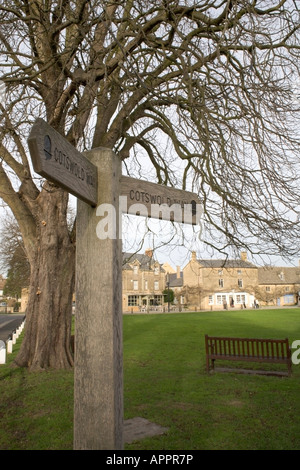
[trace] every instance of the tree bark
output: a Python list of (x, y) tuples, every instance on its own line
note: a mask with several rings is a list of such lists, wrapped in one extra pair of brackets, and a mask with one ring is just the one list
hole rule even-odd
[(72, 298), (74, 291), (75, 265), (75, 248), (70, 238), (66, 221), (67, 194), (47, 183), (47, 190), (42, 192), (38, 198), (37, 223), (38, 242), (31, 259), (31, 277), (28, 303), (26, 313), (26, 319), (25, 336), (19, 353), (15, 360), (16, 365), (32, 369), (61, 368), (69, 368), (73, 366), (73, 357), (70, 347), (72, 311)]

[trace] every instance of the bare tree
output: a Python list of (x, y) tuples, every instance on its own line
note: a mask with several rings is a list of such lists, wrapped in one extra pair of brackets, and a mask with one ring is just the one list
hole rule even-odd
[(21, 289), (29, 286), (30, 272), (30, 267), (24, 245), (23, 239), (16, 221), (11, 214), (6, 213), (1, 221), (0, 238), (0, 265), (3, 272), (7, 272), (7, 277), (5, 285), (4, 294), (18, 298), (21, 298)]
[(2, 78), (6, 86), (6, 102), (1, 104), (0, 154), (0, 195), (11, 208), (18, 222), (32, 270), (26, 334), (16, 363), (34, 368), (72, 366), (69, 350), (71, 307), (74, 279), (74, 241), (68, 229), (66, 219), (68, 195), (54, 185), (36, 178), (32, 171), (26, 143), (30, 125), (41, 116), (80, 150), (101, 146), (113, 149), (122, 159), (129, 174), (146, 176), (158, 182), (198, 191), (204, 207), (205, 243), (222, 250), (245, 247), (250, 251), (292, 254), (299, 249), (298, 236), (299, 187), (297, 183), (299, 161), (299, 102), (293, 99), (293, 85), (299, 77), (299, 8), (294, 0), (242, 0), (162, 1), (132, 0), (122, 1), (99, 0), (0, 0), (0, 55)]

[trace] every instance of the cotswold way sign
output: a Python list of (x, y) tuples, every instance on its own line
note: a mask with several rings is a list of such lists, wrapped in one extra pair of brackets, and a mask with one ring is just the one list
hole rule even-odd
[(37, 119), (31, 130), (28, 143), (33, 165), (35, 172), (61, 187), (78, 198), (95, 207), (97, 203), (97, 194), (98, 172), (97, 167), (90, 162), (84, 155), (76, 150), (69, 142), (42, 119)]
[[(83, 154), (77, 151), (67, 140), (40, 118), (32, 127), (28, 141), (34, 169), (39, 174), (77, 197), (76, 236), (76, 302), (74, 376), (74, 450), (123, 450), (123, 369), (122, 304), (122, 213), (141, 215), (192, 224), (199, 223), (199, 200), (195, 194), (123, 176), (121, 171), (122, 163), (118, 156), (109, 149), (97, 148)], [(99, 237), (99, 215), (104, 227), (112, 223), (113, 229), (109, 234), (102, 229)], [(112, 232), (116, 236), (109, 236)], [(111, 217), (106, 216), (110, 212)]]
[[(176, 222), (195, 225), (199, 223), (199, 212), (200, 202), (197, 195), (194, 193), (141, 180), (129, 177), (121, 176), (121, 187), (120, 191), (122, 196), (121, 207), (123, 213), (143, 216)], [(127, 200), (122, 199), (126, 196)]]

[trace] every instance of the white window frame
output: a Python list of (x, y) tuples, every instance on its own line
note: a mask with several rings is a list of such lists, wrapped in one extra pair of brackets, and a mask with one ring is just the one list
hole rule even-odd
[(227, 304), (227, 296), (224, 294), (216, 294), (217, 304), (218, 305), (223, 305), (225, 301)]

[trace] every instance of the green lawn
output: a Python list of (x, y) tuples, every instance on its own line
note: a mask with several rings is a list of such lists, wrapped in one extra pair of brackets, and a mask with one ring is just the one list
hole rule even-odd
[(295, 339), (300, 339), (300, 309), (283, 309), (281, 310), (258, 310), (166, 315), (126, 316), (124, 321), (125, 418), (141, 416), (169, 428), (169, 432), (164, 436), (141, 441), (126, 447), (132, 449), (170, 450), (175, 449), (300, 449), (300, 404), (299, 400), (300, 366), (293, 366), (293, 378), (285, 378), (217, 373), (209, 376), (205, 371), (204, 334), (231, 336), (289, 338), (290, 343)]
[[(164, 435), (126, 445), (124, 449), (178, 450), (255, 449), (300, 449), (300, 404), (299, 399), (300, 377), (300, 366), (294, 365), (292, 378), (242, 375), (232, 373), (208, 375), (205, 370), (204, 334), (231, 336), (289, 338), (290, 344), (296, 339), (300, 339), (300, 309), (289, 309), (228, 311), (198, 313), (124, 315), (124, 409), (125, 419), (139, 416), (168, 428), (168, 432)], [(9, 364), (0, 366), (0, 450), (11, 449), (72, 449), (73, 393), (73, 373), (69, 371), (51, 371), (39, 373), (30, 373), (22, 369), (14, 369)]]

